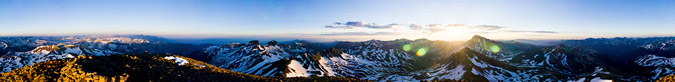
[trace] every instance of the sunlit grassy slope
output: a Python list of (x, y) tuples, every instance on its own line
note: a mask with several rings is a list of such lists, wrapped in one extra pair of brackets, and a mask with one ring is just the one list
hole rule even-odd
[(675, 75), (671, 74), (672, 75), (665, 76), (656, 81), (657, 82), (675, 82)]
[[(178, 81), (182, 82), (189, 81), (203, 81), (214, 82), (233, 81), (237, 82), (246, 81), (272, 81), (276, 82), (283, 81), (290, 81), (294, 82), (299, 81), (364, 81), (356, 79), (337, 77), (319, 77), (297, 78), (269, 77), (264, 77), (240, 73), (216, 67), (200, 61), (189, 58), (176, 55), (152, 54), (132, 54), (130, 55), (94, 56), (79, 56), (75, 58), (71, 58), (41, 62), (36, 64), (0, 74), (0, 81), (4, 82), (19, 81), (29, 81), (33, 82), (38, 81), (47, 81), (51, 82), (56, 81), (106, 81), (110, 82), (117, 81), (152, 81), (169, 82)], [(178, 65), (172, 60), (162, 59), (167, 56), (173, 56), (182, 58), (188, 61), (189, 63), (185, 65)]]

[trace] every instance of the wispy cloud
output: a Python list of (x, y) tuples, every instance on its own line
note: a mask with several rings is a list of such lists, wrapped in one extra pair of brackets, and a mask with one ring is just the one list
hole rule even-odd
[(321, 34), (319, 35), (329, 36), (344, 35), (391, 35), (396, 33), (390, 32), (377, 32), (373, 33), (363, 32), (335, 32), (337, 33), (333, 33)]
[(461, 24), (433, 24), (423, 25), (415, 24), (411, 24), (409, 25), (410, 29), (415, 30), (426, 31), (427, 34), (432, 34), (438, 32), (444, 31), (448, 29), (448, 28), (452, 28), (463, 27), (467, 25)]
[(370, 23), (358, 21), (352, 21), (350, 22), (336, 22), (332, 24), (324, 26), (326, 27), (324, 28), (341, 28), (346, 29), (363, 28), (380, 29), (386, 29), (391, 28), (396, 26), (400, 26), (402, 24), (394, 23), (386, 25), (381, 25), (381, 26), (374, 23)]
[(466, 28), (471, 28), (485, 30), (497, 30), (502, 29), (507, 27), (492, 25), (477, 25), (475, 26), (470, 26)]
[(416, 30), (427, 31), (429, 34), (438, 32), (447, 30), (445, 28), (445, 26), (438, 24), (422, 25), (414, 24), (410, 24), (409, 26), (412, 30)]
[[(451, 30), (456, 30), (460, 29), (462, 31), (471, 33), (482, 34), (505, 33), (541, 33), (552, 34), (556, 34), (559, 32), (549, 31), (537, 31), (515, 30), (511, 30), (505, 26), (493, 25), (478, 25), (456, 24), (425, 24), (427, 25), (419, 24), (415, 24), (413, 23), (405, 25), (398, 23), (393, 23), (386, 25), (378, 25), (374, 23), (368, 23), (360, 21), (354, 21), (350, 22), (336, 22), (332, 24), (324, 26), (327, 28), (338, 28), (345, 29), (366, 28), (371, 29), (378, 32), (376, 33), (370, 33), (362, 32), (362, 30), (353, 30), (359, 32), (345, 32), (341, 33), (321, 34), (322, 35), (371, 35), (392, 34), (396, 34), (399, 32), (415, 33), (430, 34)], [(395, 29), (399, 30), (402, 28), (396, 28), (394, 27), (404, 27), (403, 31), (385, 32), (378, 31), (378, 30)], [(405, 29), (406, 25), (410, 29)], [(399, 35), (403, 33), (398, 33)], [(459, 29), (452, 29), (457, 28)]]
[(409, 27), (414, 30), (422, 30), (427, 31), (430, 33), (434, 33), (444, 31), (449, 29), (450, 28), (464, 28), (480, 30), (474, 33), (477, 33), (483, 34), (486, 33), (492, 33), (497, 32), (501, 30), (507, 28), (503, 26), (491, 25), (474, 25), (474, 26), (463, 24), (432, 24), (424, 25), (414, 24), (410, 24)]
[(555, 34), (559, 32), (549, 31), (526, 31), (512, 30), (508, 30), (505, 32), (517, 32), (530, 33), (550, 33)]

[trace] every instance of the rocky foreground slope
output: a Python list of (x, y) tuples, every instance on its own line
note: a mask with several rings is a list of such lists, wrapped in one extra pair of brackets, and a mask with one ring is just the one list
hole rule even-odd
[(213, 66), (203, 62), (180, 56), (175, 55), (147, 54), (138, 54), (134, 55), (122, 55), (100, 56), (85, 56), (81, 55), (74, 58), (68, 58), (41, 62), (5, 73), (0, 73), (0, 81), (78, 81), (105, 81), (112, 82), (135, 81), (158, 81), (162, 82), (177, 81), (207, 81), (211, 82), (236, 81), (271, 81), (275, 82), (290, 81), (363, 81), (363, 80), (335, 77), (307, 77), (289, 78), (267, 77), (258, 76), (241, 73), (228, 70)]

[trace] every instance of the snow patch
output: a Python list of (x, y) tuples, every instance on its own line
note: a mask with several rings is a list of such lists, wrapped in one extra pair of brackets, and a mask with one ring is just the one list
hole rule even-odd
[[(461, 79), (463, 75), (463, 74), (467, 71), (463, 70), (465, 66), (463, 65), (459, 65), (454, 68), (449, 70), (439, 69), (441, 70), (432, 70), (432, 72), (430, 73), (426, 73), (430, 76), (438, 76), (440, 77), (435, 77), (427, 79), (425, 80), (433, 80), (435, 78), (442, 79), (459, 80)], [(443, 64), (445, 65), (440, 66), (440, 68), (444, 68), (448, 66), (447, 64)], [(436, 68), (435, 66), (434, 68)]]
[(570, 82), (584, 82), (586, 78), (582, 78), (580, 79), (579, 79), (575, 81), (567, 81)]
[(675, 58), (669, 58), (653, 55), (650, 54), (650, 55), (640, 57), (639, 59), (634, 62), (641, 66), (668, 66), (675, 67)]
[(66, 58), (76, 58), (74, 56), (70, 54), (66, 54)]
[(291, 70), (290, 72), (286, 74), (286, 77), (307, 77), (311, 74), (307, 73), (307, 69), (304, 68), (302, 64), (301, 64), (297, 61), (296, 60), (292, 60), (290, 64), (287, 65), (290, 70)]
[(163, 58), (169, 60), (174, 60), (174, 62), (175, 62), (179, 65), (184, 65), (190, 62), (188, 62), (188, 61), (182, 58), (178, 57), (170, 56), (165, 57)]
[(606, 72), (602, 71), (605, 70), (601, 67), (596, 67), (593, 73), (592, 72), (592, 76), (596, 76), (598, 74), (610, 74), (610, 72)]
[(329, 67), (327, 63), (330, 62), (330, 61), (323, 57), (321, 57), (321, 60), (320, 58), (319, 62), (324, 69), (325, 67), (326, 73), (328, 76), (335, 76), (335, 74), (332, 68), (330, 66)]
[(0, 48), (4, 50), (5, 49), (10, 45), (5, 44), (7, 43), (1, 42), (0, 43)]
[(599, 78), (601, 77), (596, 77), (590, 80), (592, 81), (589, 82), (614, 82), (612, 80), (604, 79)]

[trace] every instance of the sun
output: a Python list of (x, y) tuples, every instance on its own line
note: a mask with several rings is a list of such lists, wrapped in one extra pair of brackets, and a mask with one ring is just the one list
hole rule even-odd
[(448, 28), (442, 31), (437, 32), (428, 36), (428, 38), (434, 39), (445, 40), (451, 40), (449, 41), (458, 40), (466, 40), (463, 38), (458, 38), (461, 37), (472, 36), (471, 30), (459, 27), (448, 27)]

